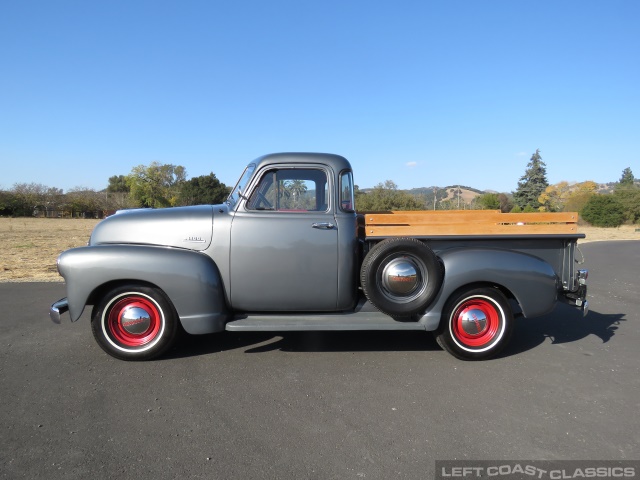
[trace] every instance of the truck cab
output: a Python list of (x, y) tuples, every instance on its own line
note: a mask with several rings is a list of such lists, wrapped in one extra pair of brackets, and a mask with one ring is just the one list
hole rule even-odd
[[(242, 178), (229, 197), (229, 217), (230, 243), (228, 252), (222, 252), (217, 264), (228, 260), (229, 268), (228, 276), (229, 304), (233, 310), (266, 312), (283, 311), (335, 312), (354, 308), (357, 300), (357, 276), (359, 247), (357, 217), (354, 208), (354, 187), (351, 166), (345, 159), (336, 155), (313, 155), (278, 154), (266, 156), (249, 165)], [(214, 250), (211, 255), (217, 260)]]

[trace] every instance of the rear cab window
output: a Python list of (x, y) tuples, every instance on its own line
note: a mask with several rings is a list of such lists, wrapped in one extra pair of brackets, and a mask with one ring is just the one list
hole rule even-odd
[(340, 209), (347, 212), (355, 212), (354, 191), (353, 176), (352, 172), (347, 170), (340, 173)]

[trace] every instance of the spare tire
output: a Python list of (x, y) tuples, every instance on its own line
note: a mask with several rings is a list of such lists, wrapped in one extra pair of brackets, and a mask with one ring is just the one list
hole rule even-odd
[(434, 299), (438, 293), (442, 282), (441, 268), (436, 256), (430, 248), (422, 242), (414, 238), (398, 237), (384, 240), (370, 250), (363, 261), (360, 274), (361, 285), (368, 300), (379, 310), (391, 316), (409, 316), (424, 312), (426, 308)]

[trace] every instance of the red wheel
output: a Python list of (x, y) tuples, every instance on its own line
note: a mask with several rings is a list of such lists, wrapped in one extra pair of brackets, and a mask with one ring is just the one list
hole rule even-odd
[(485, 359), (495, 355), (505, 346), (509, 339), (512, 331), (513, 317), (508, 301), (499, 290), (491, 288), (479, 288), (460, 293), (448, 301), (437, 337), (438, 343), (444, 348), (458, 358), (467, 359)]
[(132, 295), (119, 299), (109, 310), (109, 316), (105, 326), (110, 330), (105, 333), (121, 344), (130, 347), (142, 347), (150, 344), (161, 335), (161, 331), (164, 326), (163, 316), (156, 303), (149, 298), (139, 295)]
[(177, 330), (177, 315), (171, 303), (160, 290), (143, 286), (123, 286), (115, 289), (105, 295), (102, 301), (94, 310), (92, 317), (92, 330), (95, 338), (100, 346), (108, 353), (117, 358), (128, 360), (147, 360), (161, 355), (174, 341)]
[(452, 324), (453, 334), (463, 345), (473, 348), (479, 348), (490, 344), (501, 331), (500, 324), (502, 316), (498, 312), (495, 306), (489, 299), (480, 297), (476, 297), (463, 301), (453, 314)]

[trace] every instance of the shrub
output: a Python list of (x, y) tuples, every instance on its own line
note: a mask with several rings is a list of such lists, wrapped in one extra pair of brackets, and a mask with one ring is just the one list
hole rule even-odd
[(618, 227), (624, 222), (625, 216), (624, 207), (617, 199), (610, 195), (593, 195), (588, 201), (580, 213), (585, 220), (594, 226), (601, 227)]
[(632, 223), (637, 223), (640, 219), (640, 188), (633, 186), (635, 187), (619, 187), (615, 189), (613, 196), (623, 207), (624, 211), (625, 221)]

